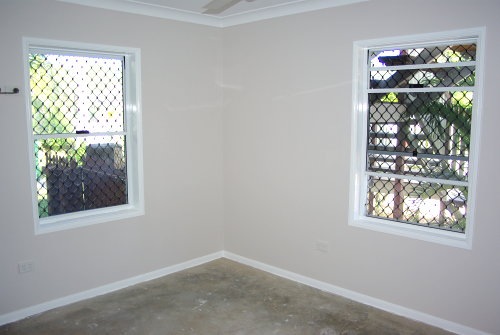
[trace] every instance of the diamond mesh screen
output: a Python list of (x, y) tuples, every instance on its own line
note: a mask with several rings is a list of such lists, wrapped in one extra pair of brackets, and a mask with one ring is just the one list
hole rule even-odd
[(123, 58), (113, 58), (89, 56), (81, 56), (33, 52), (29, 55), (33, 134), (39, 217), (43, 217), (92, 209), (127, 204), (126, 149), (126, 135), (124, 131)]
[(367, 215), (403, 222), (463, 232), (465, 228), (467, 209), (467, 191), (472, 115), (474, 98), (476, 44), (463, 44), (401, 49), (369, 50), (368, 116), (366, 169), (368, 176), (368, 192), (366, 202)]
[(412, 224), (423, 225), (449, 230), (464, 231), (465, 227), (467, 188), (462, 186), (458, 187), (454, 187), (446, 184), (425, 182), (408, 179), (398, 179), (394, 178), (370, 176), (368, 184), (369, 188), (366, 206), (370, 216), (389, 219)]

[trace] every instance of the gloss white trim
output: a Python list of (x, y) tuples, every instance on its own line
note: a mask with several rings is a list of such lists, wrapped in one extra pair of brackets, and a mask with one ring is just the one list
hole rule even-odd
[[(106, 0), (59, 0), (57, 1), (112, 10), (167, 19), (222, 28), (252, 22), (279, 17), (312, 11), (369, 1), (371, 0), (297, 0), (287, 3), (229, 15), (209, 15), (198, 12), (177, 9), (172, 7), (150, 4), (140, 1)], [(200, 7), (200, 12), (204, 9)]]
[(88, 290), (80, 292), (25, 308), (6, 314), (0, 315), (0, 326), (9, 323), (56, 308), (80, 301), (116, 291), (134, 285), (145, 282), (187, 269), (221, 258), (224, 252), (220, 251), (211, 254), (166, 267), (150, 272), (101, 286)]
[(453, 332), (462, 335), (489, 335), (488, 333), (425, 313), (363, 294), (280, 268), (223, 250), (211, 254), (140, 275), (70, 295), (1, 315), (0, 316), (0, 326), (12, 322), (59, 307), (108, 293), (184, 270), (222, 258), (228, 259), (299, 283), (367, 305), (398, 315), (402, 316)]
[[(141, 81), (141, 54), (140, 49), (136, 48), (56, 40), (23, 37), (24, 77), (25, 103), (28, 144), (28, 151), (30, 167), (30, 175), (32, 195), (32, 206), (35, 235), (42, 234), (80, 227), (144, 215), (144, 190), (142, 118)], [(62, 51), (72, 54), (93, 54), (108, 55), (112, 57), (120, 56), (124, 58), (124, 93), (126, 115), (127, 153), (128, 205), (124, 205), (65, 214), (44, 218), (38, 218), (37, 190), (36, 179), (34, 175), (35, 167), (33, 142), (36, 137), (33, 133), (31, 119), (31, 91), (29, 81), (29, 66), (26, 58), (31, 50), (41, 48)]]
[(376, 298), (331, 284), (289, 271), (248, 258), (227, 251), (223, 251), (223, 257), (237, 262), (278, 276), (287, 279), (318, 289), (330, 293), (335, 294), (360, 303), (367, 305), (398, 315), (418, 321), (462, 335), (488, 335), (488, 333), (422, 312)]
[[(482, 105), (483, 74), (485, 27), (467, 29), (369, 40), (353, 42), (353, 75), (351, 133), (351, 160), (350, 191), (348, 221), (349, 226), (364, 228), (375, 231), (397, 235), (459, 248), (472, 249), (472, 243), (474, 222), (477, 168), (479, 149), (479, 136), (481, 123)], [(367, 143), (366, 134), (367, 107), (366, 95), (365, 74), (369, 73), (367, 58), (367, 49), (373, 49), (398, 48), (437, 45), (453, 42), (471, 42), (471, 40), (477, 41), (476, 68), (476, 80), (474, 91), (473, 117), (471, 131), (471, 153), (469, 159), (468, 197), (468, 206), (467, 225), (464, 233), (455, 233), (437, 229), (402, 223), (366, 216), (364, 212), (364, 202), (367, 185), (367, 173), (365, 172), (366, 160), (365, 143)]]
[(312, 11), (342, 6), (369, 1), (369, 0), (301, 0), (290, 3), (268, 7), (260, 9), (222, 17), (222, 27), (227, 27), (274, 18), (309, 12)]

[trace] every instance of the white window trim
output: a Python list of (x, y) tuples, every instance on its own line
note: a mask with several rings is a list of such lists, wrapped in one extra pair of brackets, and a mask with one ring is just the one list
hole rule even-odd
[[(141, 58), (140, 49), (134, 48), (54, 40), (23, 37), (23, 55), (25, 86), (25, 96), (28, 138), (28, 147), (33, 212), (35, 235), (64, 230), (144, 215), (143, 150), (141, 94)], [(34, 150), (34, 138), (32, 126), (31, 93), (29, 78), (29, 68), (27, 60), (31, 48), (64, 50), (69, 53), (83, 51), (87, 54), (92, 53), (124, 56), (125, 62), (124, 76), (126, 125), (127, 129), (127, 167), (128, 189), (128, 204), (104, 208), (64, 214), (42, 218), (38, 218), (37, 188), (36, 184)]]
[[(350, 226), (364, 228), (375, 231), (466, 249), (471, 249), (472, 245), (475, 211), (477, 164), (479, 160), (479, 139), (482, 109), (483, 74), (485, 27), (426, 34), (357, 41), (353, 44), (353, 109), (351, 121), (351, 158), (350, 191), (348, 223)], [(471, 134), (471, 141), (469, 161), (468, 194), (467, 221), (465, 232), (461, 233), (396, 222), (384, 219), (369, 217), (365, 214), (365, 202), (367, 185), (365, 175), (366, 151), (367, 94), (366, 80), (364, 76), (368, 73), (367, 64), (367, 50), (379, 47), (384, 48), (411, 46), (420, 44), (425, 45), (440, 44), (453, 41), (471, 39), (477, 39), (476, 70), (476, 76)]]

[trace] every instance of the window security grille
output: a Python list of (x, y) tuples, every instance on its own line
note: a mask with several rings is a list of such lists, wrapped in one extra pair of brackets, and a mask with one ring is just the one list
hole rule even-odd
[(127, 186), (126, 131), (125, 127), (123, 74), (124, 58), (107, 55), (82, 55), (68, 54), (63, 51), (48, 51), (31, 49), (28, 56), (30, 76), (32, 123), (36, 174), (38, 213), (39, 218), (62, 214), (126, 204), (128, 203)]
[(366, 154), (366, 165), (367, 189), (365, 209), (368, 216), (459, 232), (465, 232), (467, 209), (469, 159), (476, 62), (476, 41), (469, 41), (457, 44), (429, 46), (416, 48), (380, 49), (368, 49), (367, 95), (368, 111)]

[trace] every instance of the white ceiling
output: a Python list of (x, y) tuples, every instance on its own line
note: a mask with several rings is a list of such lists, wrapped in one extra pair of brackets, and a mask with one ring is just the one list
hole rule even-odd
[(188, 22), (219, 27), (224, 27), (272, 18), (327, 8), (352, 4), (370, 0), (262, 0), (246, 1), (242, 0), (235, 5), (221, 13), (214, 15), (204, 14), (205, 7), (211, 0), (58, 0), (65, 2), (120, 11)]

